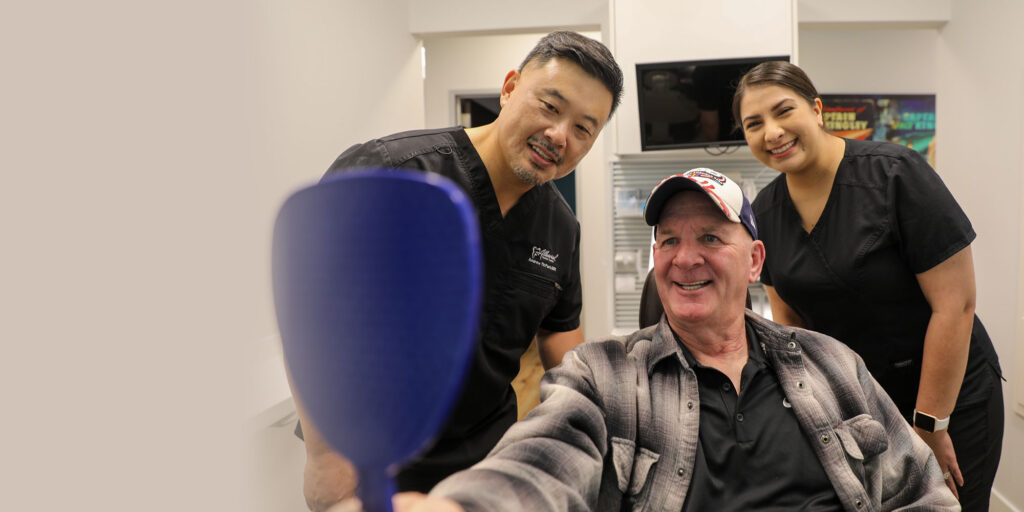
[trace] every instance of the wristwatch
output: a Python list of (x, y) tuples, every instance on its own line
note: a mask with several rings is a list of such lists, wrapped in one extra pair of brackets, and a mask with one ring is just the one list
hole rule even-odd
[(929, 432), (935, 432), (947, 429), (949, 425), (950, 416), (940, 419), (926, 413), (916, 410), (915, 409), (913, 417), (913, 425), (916, 427)]

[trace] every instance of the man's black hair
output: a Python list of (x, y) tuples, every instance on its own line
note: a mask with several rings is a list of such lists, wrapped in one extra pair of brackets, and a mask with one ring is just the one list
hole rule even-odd
[(613, 101), (609, 116), (614, 112), (621, 100), (623, 85), (623, 76), (621, 70), (607, 47), (600, 42), (571, 31), (555, 31), (542, 38), (529, 53), (523, 61), (519, 68), (520, 73), (532, 60), (542, 65), (553, 58), (560, 58), (568, 60), (578, 65), (587, 73), (601, 82), (612, 95)]

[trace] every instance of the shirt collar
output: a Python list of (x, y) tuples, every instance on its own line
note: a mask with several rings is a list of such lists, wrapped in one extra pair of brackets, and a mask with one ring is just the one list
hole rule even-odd
[[(789, 341), (796, 339), (796, 331), (791, 328), (773, 323), (746, 309), (745, 318), (745, 323), (748, 335), (748, 343), (756, 343), (759, 349), (748, 352), (757, 360), (766, 363), (765, 350), (775, 350), (791, 352), (796, 349), (787, 347)], [(647, 369), (649, 374), (654, 371), (655, 366), (665, 358), (676, 355), (681, 364), (686, 367), (692, 367), (683, 351), (683, 345), (676, 341), (675, 335), (667, 321), (667, 317), (663, 314), (659, 323), (655, 328), (651, 341), (653, 346), (648, 354)]]

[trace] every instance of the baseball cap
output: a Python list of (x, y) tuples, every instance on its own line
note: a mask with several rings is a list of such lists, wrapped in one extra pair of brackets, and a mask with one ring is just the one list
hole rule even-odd
[(706, 168), (695, 168), (680, 174), (671, 175), (665, 178), (653, 188), (644, 206), (644, 219), (649, 226), (656, 226), (658, 222), (663, 208), (668, 199), (682, 190), (694, 190), (704, 192), (730, 221), (743, 224), (754, 240), (758, 239), (756, 224), (750, 203), (743, 194), (738, 184), (719, 172)]

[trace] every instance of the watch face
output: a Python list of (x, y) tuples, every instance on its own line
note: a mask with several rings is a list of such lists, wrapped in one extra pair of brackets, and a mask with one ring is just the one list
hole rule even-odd
[(930, 432), (935, 432), (935, 419), (932, 417), (915, 411), (914, 418), (914, 425), (917, 427)]

